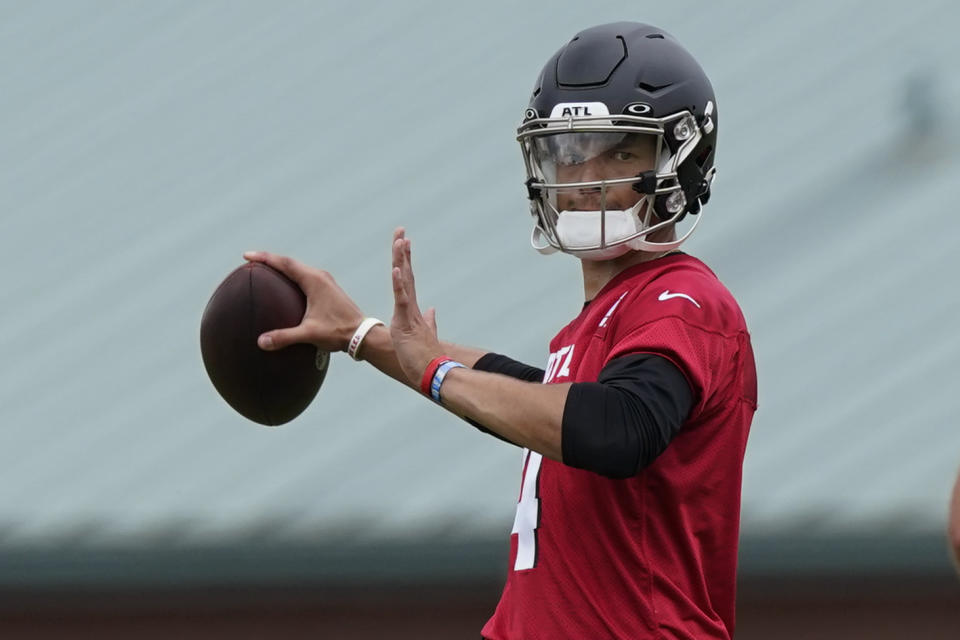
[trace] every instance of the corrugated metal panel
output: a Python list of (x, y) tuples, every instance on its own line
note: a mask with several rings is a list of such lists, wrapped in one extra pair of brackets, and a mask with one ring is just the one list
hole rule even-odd
[[(631, 2), (556, 9), (548, 20), (540, 7), (513, 4), (365, 3), (363, 9), (306, 3), (0, 4), (0, 60), (5, 60), (0, 109), (0, 260), (8, 277), (0, 288), (0, 543), (194, 541), (258, 534), (283, 541), (349, 534), (355, 538), (498, 537), (510, 528), (518, 474), (518, 453), (463, 426), (404, 389), (339, 356), (315, 404), (293, 424), (275, 430), (255, 427), (230, 411), (205, 379), (197, 343), (199, 316), (212, 289), (248, 248), (270, 248), (330, 269), (370, 314), (390, 317), (388, 237), (398, 223), (411, 229), (422, 301), (438, 307), (442, 335), (537, 362), (544, 359), (548, 337), (579, 308), (578, 267), (571, 258), (542, 258), (529, 250), (521, 165), (512, 133), (539, 65), (577, 28), (626, 16), (662, 24), (688, 44), (712, 75), (721, 101), (720, 173), (715, 199), (689, 250), (705, 257), (741, 300), (753, 329), (761, 376), (761, 405), (745, 464), (745, 531), (938, 531), (950, 481), (960, 455), (960, 432), (952, 426), (960, 346), (953, 328), (960, 306), (950, 275), (960, 266), (952, 244), (959, 230), (950, 199), (958, 161), (955, 104), (960, 82), (950, 62), (960, 51), (951, 31), (959, 10), (946, 1), (884, 7), (869, 2), (721, 6), (678, 3), (640, 15)], [(904, 80), (927, 68), (943, 109), (942, 128), (926, 146), (908, 144)]]

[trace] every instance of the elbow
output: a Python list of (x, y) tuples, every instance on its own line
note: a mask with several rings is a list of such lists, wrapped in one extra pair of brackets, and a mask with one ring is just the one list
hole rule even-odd
[(613, 387), (597, 383), (578, 383), (571, 386), (561, 424), (561, 437), (562, 459), (569, 466), (589, 471), (610, 479), (626, 479), (636, 476), (664, 449), (670, 438), (663, 438), (659, 428), (643, 407), (638, 407), (630, 394)]
[(607, 442), (605, 443), (593, 443), (594, 446), (580, 446), (573, 452), (564, 451), (564, 462), (570, 466), (589, 471), (610, 479), (625, 479), (635, 476), (639, 470), (637, 464), (639, 453), (636, 448), (622, 442)]
[(561, 438), (562, 460), (569, 466), (592, 472), (607, 478), (616, 479), (625, 479), (635, 476), (644, 466), (643, 443), (638, 433), (621, 419), (596, 421), (564, 421)]

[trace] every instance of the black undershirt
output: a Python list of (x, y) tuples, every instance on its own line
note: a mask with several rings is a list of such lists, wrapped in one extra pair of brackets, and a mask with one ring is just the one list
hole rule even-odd
[[(626, 478), (637, 474), (663, 452), (688, 416), (693, 403), (693, 393), (683, 373), (666, 358), (652, 354), (630, 354), (610, 361), (601, 371), (596, 382), (572, 383), (565, 405), (562, 420), (561, 446), (564, 463), (570, 466), (588, 470), (613, 478)], [(473, 369), (502, 374), (529, 382), (541, 382), (545, 371), (494, 353), (487, 353), (478, 360)], [(474, 426), (501, 439), (505, 439), (474, 421), (468, 420)]]

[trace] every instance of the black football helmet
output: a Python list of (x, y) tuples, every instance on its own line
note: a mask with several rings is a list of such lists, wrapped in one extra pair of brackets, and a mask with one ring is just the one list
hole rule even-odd
[[(711, 83), (698, 63), (670, 34), (656, 27), (640, 23), (622, 22), (593, 27), (579, 33), (547, 62), (538, 79), (517, 134), (523, 152), (532, 214), (537, 222), (530, 242), (542, 253), (561, 251), (589, 259), (611, 259), (632, 249), (657, 252), (673, 250), (691, 235), (700, 217), (683, 236), (668, 242), (651, 242), (648, 235), (674, 224), (689, 214), (699, 214), (710, 195), (717, 135), (717, 107)], [(651, 149), (649, 169), (622, 176), (614, 171), (597, 179), (561, 182), (557, 180), (558, 167), (576, 165), (643, 141)], [(571, 192), (593, 192), (599, 205), (598, 211), (561, 211), (557, 202)], [(608, 192), (613, 186), (621, 191), (629, 184), (639, 201), (625, 208), (607, 207)]]

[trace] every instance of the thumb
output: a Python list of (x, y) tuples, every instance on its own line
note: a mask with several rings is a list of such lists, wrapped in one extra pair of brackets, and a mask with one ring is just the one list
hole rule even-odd
[(260, 348), (267, 351), (275, 351), (297, 343), (305, 343), (310, 342), (306, 328), (302, 324), (295, 327), (270, 331), (259, 335), (257, 343)]
[(438, 333), (437, 325), (436, 320), (436, 308), (430, 307), (425, 313), (423, 317), (428, 326), (429, 326), (435, 335)]

